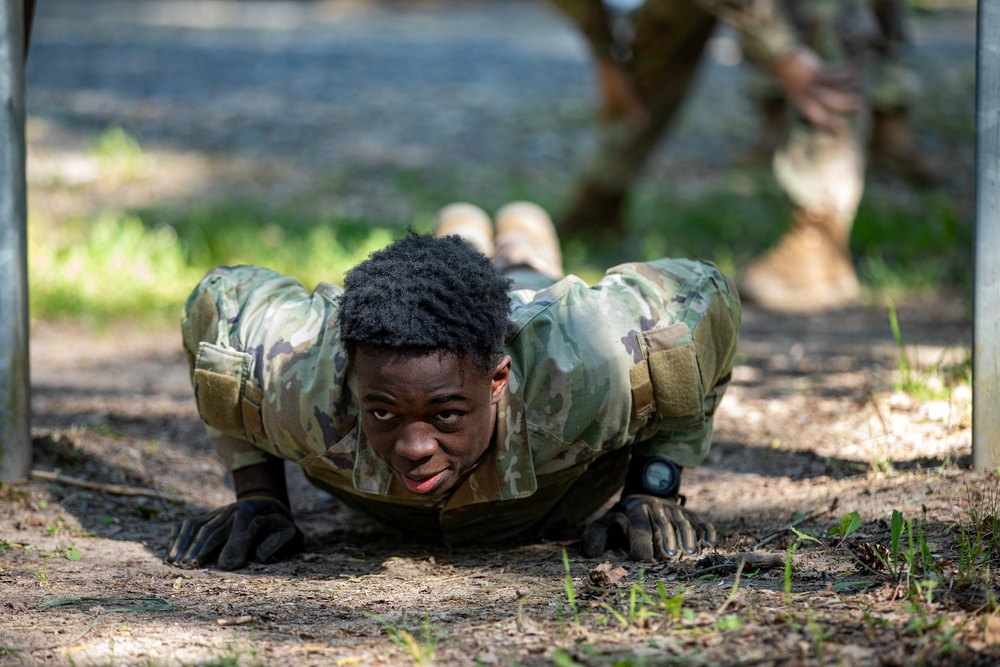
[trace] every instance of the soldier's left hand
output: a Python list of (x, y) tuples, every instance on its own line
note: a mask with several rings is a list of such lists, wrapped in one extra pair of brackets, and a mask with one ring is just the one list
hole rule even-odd
[(595, 557), (609, 548), (625, 547), (633, 559), (647, 561), (661, 561), (677, 559), (684, 554), (697, 554), (703, 545), (716, 547), (718, 540), (714, 525), (683, 506), (676, 497), (667, 498), (642, 494), (626, 495), (603, 516), (587, 526), (582, 539), (583, 552), (589, 557)]

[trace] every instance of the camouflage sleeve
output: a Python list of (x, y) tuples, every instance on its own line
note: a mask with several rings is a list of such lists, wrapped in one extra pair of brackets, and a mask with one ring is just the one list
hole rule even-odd
[(711, 264), (690, 260), (665, 259), (646, 263), (628, 263), (613, 268), (596, 285), (588, 286), (572, 275), (544, 292), (514, 292), (513, 321), (518, 334), (508, 345), (523, 389), (526, 424), (532, 435), (533, 456), (539, 475), (565, 469), (602, 452), (626, 446), (636, 451), (661, 453), (686, 466), (698, 465), (707, 453), (710, 442), (712, 415), (728, 380), (735, 353), (740, 307), (733, 284)]
[(181, 326), (184, 350), (188, 361), (200, 415), (218, 456), (228, 470), (233, 470), (267, 461), (272, 456), (247, 439), (233, 436), (231, 432), (244, 430), (242, 412), (232, 409), (246, 397), (248, 391), (254, 392), (247, 352), (249, 341), (241, 340), (240, 325), (252, 316), (247, 304), (252, 300), (259, 303), (270, 295), (279, 294), (296, 286), (305, 293), (304, 289), (293, 279), (261, 267), (241, 266), (237, 267), (219, 267), (210, 271), (188, 297), (182, 311)]
[(206, 430), (212, 443), (214, 451), (227, 470), (232, 471), (273, 460), (273, 456), (246, 440), (234, 437), (206, 424)]
[(792, 51), (799, 42), (795, 29), (778, 5), (778, 0), (694, 0), (704, 10), (720, 18), (736, 28), (740, 33), (742, 45), (748, 57), (766, 66)]
[(184, 349), (190, 364), (194, 361), (200, 343), (204, 342), (241, 348), (237, 333), (239, 319), (245, 318), (244, 307), (254, 294), (259, 302), (260, 297), (286, 290), (297, 285), (301, 291), (306, 292), (294, 279), (265, 268), (253, 266), (242, 266), (230, 267), (222, 266), (210, 270), (185, 301), (181, 316), (181, 326)]
[(734, 283), (711, 264), (687, 260), (666, 259), (647, 263), (626, 264), (609, 270), (609, 276), (616, 276), (649, 303), (657, 322), (635, 336), (642, 359), (631, 368), (633, 419), (651, 412), (649, 419), (633, 437), (633, 454), (663, 456), (687, 467), (694, 467), (703, 461), (710, 450), (715, 412), (729, 383), (736, 352), (741, 306)]

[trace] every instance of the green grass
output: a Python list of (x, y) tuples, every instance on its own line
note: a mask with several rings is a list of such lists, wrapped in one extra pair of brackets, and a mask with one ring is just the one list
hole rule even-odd
[(183, 300), (208, 269), (218, 265), (259, 264), (294, 276), (310, 288), (320, 281), (341, 282), (345, 270), (405, 232), (403, 228), (345, 220), (299, 220), (289, 215), (269, 215), (232, 205), (222, 205), (171, 216), (156, 212), (106, 212), (93, 218), (74, 221), (55, 232), (40, 225), (32, 226), (29, 236), (29, 285), (32, 314), (42, 318), (82, 318), (99, 323), (117, 317), (158, 318), (177, 316)]
[(878, 198), (877, 194), (865, 199), (857, 217), (851, 240), (852, 251), (859, 261), (863, 279), (873, 287), (888, 290), (921, 290), (942, 286), (956, 287), (971, 297), (972, 286), (973, 228), (971, 221), (961, 219), (950, 200), (937, 193), (918, 194), (908, 201), (896, 202)]
[(972, 384), (972, 349), (964, 349), (956, 362), (948, 364), (944, 362), (951, 350), (945, 350), (938, 361), (929, 365), (922, 365), (918, 362), (915, 348), (912, 354), (907, 347), (900, 327), (894, 303), (890, 296), (886, 301), (891, 332), (898, 348), (896, 390), (923, 400), (951, 400), (953, 390), (960, 385), (968, 386)]
[(988, 486), (979, 490), (967, 487), (967, 515), (955, 528), (959, 548), (958, 569), (958, 582), (962, 585), (988, 585), (990, 568), (995, 563), (1000, 552), (1000, 492), (994, 487)]
[[(33, 316), (46, 319), (75, 318), (101, 323), (114, 318), (175, 319), (184, 298), (206, 271), (217, 265), (249, 263), (263, 265), (294, 276), (310, 288), (320, 281), (339, 283), (346, 270), (405, 231), (403, 223), (358, 218), (322, 217), (306, 206), (288, 205), (278, 211), (249, 195), (244, 201), (188, 202), (185, 207), (109, 210), (69, 220), (47, 220), (34, 213), (29, 228), (29, 288)], [(593, 282), (607, 267), (620, 262), (669, 256), (707, 258), (732, 276), (781, 237), (789, 218), (789, 203), (766, 170), (731, 169), (697, 189), (642, 182), (629, 209), (630, 230), (618, 243), (597, 244), (577, 239), (562, 238), (567, 270)], [(852, 250), (863, 282), (875, 291), (899, 295), (941, 287), (955, 290), (970, 304), (972, 287), (972, 223), (961, 218), (953, 201), (940, 194), (906, 191), (904, 196), (873, 188), (865, 195), (852, 236)], [(441, 194), (442, 183), (461, 180), (459, 173), (428, 184), (410, 170), (400, 170), (392, 177), (398, 192), (417, 213), (411, 225), (418, 231), (430, 231), (436, 205), (463, 197)], [(140, 146), (119, 129), (100, 133), (89, 150), (107, 172), (117, 173), (121, 179), (143, 178), (145, 157)], [(508, 174), (493, 192), (497, 199), (527, 198), (542, 203), (556, 214), (566, 194), (550, 179), (522, 182), (516, 174)], [(476, 202), (493, 211), (492, 202)]]

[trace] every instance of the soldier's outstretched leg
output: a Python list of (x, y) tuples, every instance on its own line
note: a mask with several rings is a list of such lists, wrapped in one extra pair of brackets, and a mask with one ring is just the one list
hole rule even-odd
[(511, 202), (496, 212), (496, 255), (493, 262), (505, 275), (513, 280), (516, 288), (543, 289), (564, 277), (561, 249), (556, 231), (551, 219), (544, 209), (532, 202)]
[(493, 225), (488, 215), (481, 208), (469, 203), (457, 202), (444, 207), (437, 214), (437, 223), (434, 230), (434, 235), (440, 237), (452, 235), (456, 235), (461, 237), (486, 256), (492, 258), (495, 253)]

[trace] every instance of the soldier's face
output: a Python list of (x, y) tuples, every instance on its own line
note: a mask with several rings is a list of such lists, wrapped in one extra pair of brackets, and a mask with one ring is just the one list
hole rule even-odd
[(441, 495), (455, 488), (483, 457), (491, 443), (495, 429), (497, 405), (507, 386), (511, 360), (506, 355), (492, 374), (483, 376), (471, 359), (451, 353), (412, 356), (365, 350), (362, 345), (354, 358), (363, 429), (376, 454), (385, 461), (396, 477), (411, 492), (432, 497)]

